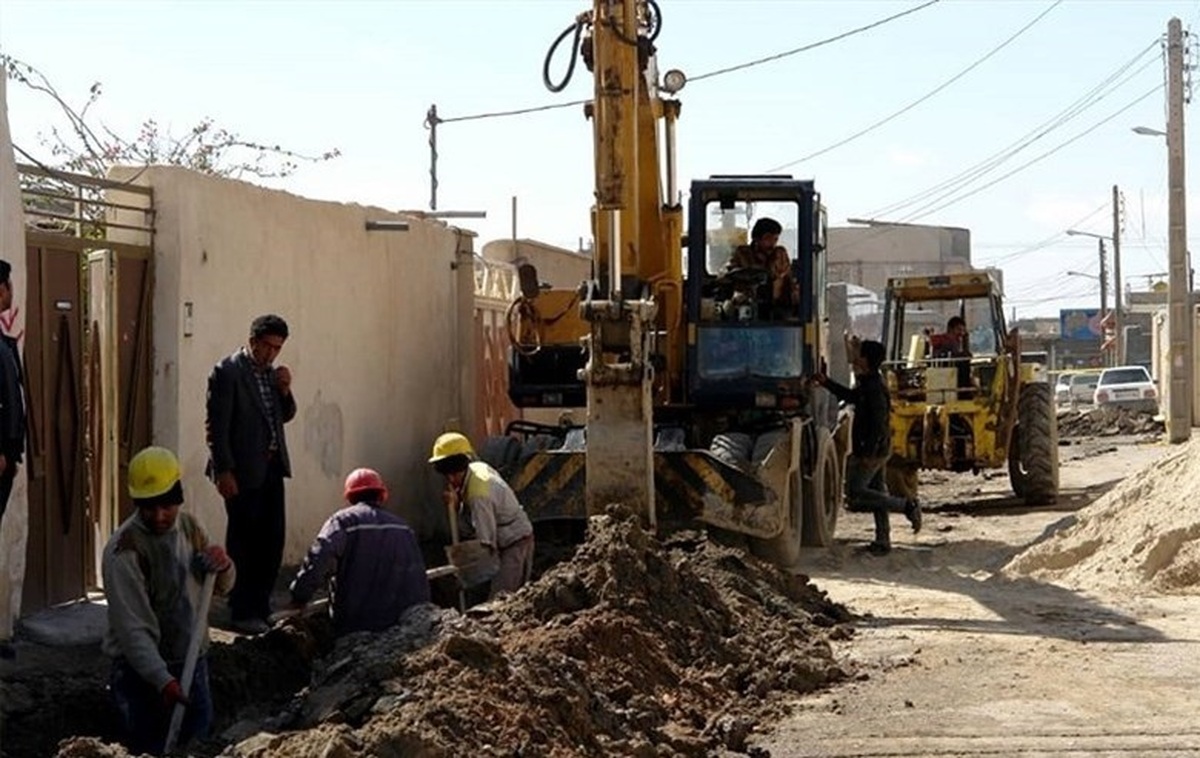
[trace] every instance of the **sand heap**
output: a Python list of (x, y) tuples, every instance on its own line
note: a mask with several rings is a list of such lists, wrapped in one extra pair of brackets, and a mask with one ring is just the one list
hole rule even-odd
[(1141, 592), (1176, 594), (1200, 594), (1200, 440), (1194, 440), (1163, 460), (1129, 478), (1076, 515), (1075, 522), (1015, 557), (1004, 570), (1008, 575), (1033, 577), (1080, 589), (1120, 589)]
[[(616, 510), (591, 522), (588, 538), (571, 560), (557, 566), (512, 597), (465, 616), (431, 606), (414, 609), (402, 625), (382, 635), (355, 635), (339, 641), (333, 652), (317, 661), (311, 685), (276, 715), (257, 724), (264, 731), (226, 747), (222, 755), (259, 758), (267, 756), (450, 756), (709, 755), (719, 751), (746, 752), (748, 736), (762, 720), (780, 713), (787, 695), (807, 692), (846, 677), (833, 658), (828, 638), (848, 633), (838, 625), (850, 615), (802, 577), (787, 576), (741, 551), (719, 545), (697, 532), (678, 533), (661, 542), (643, 532), (628, 516)], [(114, 755), (92, 741), (78, 740), (60, 750), (59, 756)]]

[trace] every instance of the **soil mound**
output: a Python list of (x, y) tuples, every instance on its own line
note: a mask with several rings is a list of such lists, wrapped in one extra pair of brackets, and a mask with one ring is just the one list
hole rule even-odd
[(1059, 437), (1071, 437), (1120, 436), (1146, 434), (1162, 434), (1165, 430), (1164, 422), (1149, 414), (1118, 407), (1094, 407), (1089, 409), (1060, 411), (1058, 415)]
[(1004, 569), (1007, 574), (1028, 576), (1082, 589), (1120, 589), (1163, 594), (1200, 594), (1200, 440), (1194, 440), (1165, 459), (1127, 479), (1077, 515), (1073, 524), (1017, 555)]
[[(677, 533), (662, 541), (642, 531), (628, 515), (616, 509), (591, 520), (588, 537), (571, 558), (512, 596), (461, 614), (429, 605), (413, 608), (399, 626), (384, 633), (348, 635), (315, 664), (310, 685), (271, 717), (245, 720), (226, 733), (224, 755), (259, 758), (267, 756), (448, 756), (709, 755), (719, 751), (746, 752), (748, 736), (760, 721), (782, 711), (784, 696), (812, 691), (847, 676), (834, 661), (828, 638), (848, 635), (849, 613), (802, 577), (789, 576), (738, 550), (717, 544), (698, 532)], [(86, 752), (109, 748), (93, 741), (77, 740), (62, 746), (60, 757), (115, 756), (121, 753)]]

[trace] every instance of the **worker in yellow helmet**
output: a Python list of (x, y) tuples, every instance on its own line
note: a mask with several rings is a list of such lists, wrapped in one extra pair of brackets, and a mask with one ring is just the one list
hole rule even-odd
[[(179, 703), (187, 705), (178, 743), (207, 736), (213, 713), (206, 658), (208, 642), (207, 619), (197, 619), (205, 574), (216, 573), (214, 592), (226, 594), (235, 582), (235, 567), (222, 547), (210, 543), (207, 533), (190, 514), (179, 511), (184, 501), (179, 461), (171, 451), (161, 447), (146, 447), (129, 461), (128, 490), (136, 511), (120, 525), (105, 547), (102, 559), (102, 572), (107, 603), (108, 626), (103, 642), (103, 651), (113, 659), (109, 685), (126, 730), (126, 744), (134, 754), (163, 752), (172, 710)], [(200, 652), (189, 693), (183, 691), (180, 680), (192, 632), (202, 633)]]
[(460, 433), (449, 432), (437, 437), (429, 461), (445, 479), (444, 497), (447, 507), (456, 512), (465, 538), (478, 540), (497, 560), (498, 568), (490, 581), (489, 597), (494, 598), (500, 593), (517, 591), (531, 577), (534, 547), (534, 540), (532, 524), (513, 491), (496, 470), (483, 461), (475, 460), (475, 453), (468, 439)]

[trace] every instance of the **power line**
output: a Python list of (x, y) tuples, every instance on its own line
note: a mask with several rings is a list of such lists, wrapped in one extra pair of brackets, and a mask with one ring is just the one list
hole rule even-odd
[(709, 72), (689, 79), (692, 82), (715, 77), (782, 59), (802, 52), (806, 52), (876, 28), (927, 8), (939, 2), (941, 0), (928, 0), (922, 4), (892, 15), (828, 38), (787, 51), (747, 62)]
[(1158, 83), (1151, 89), (1087, 129), (1077, 134), (1069, 139), (1029, 160), (1016, 168), (985, 184), (934, 207), (930, 208), (931, 203), (904, 218), (905, 223), (926, 217), (971, 197), (1019, 173), (1065, 148), (1122, 114), (1163, 89), (1164, 84)]
[(1124, 80), (1113, 85), (1126, 72), (1160, 45), (1156, 39), (1110, 74), (1102, 81), (1057, 114), (1043, 122), (1007, 146), (951, 177), (909, 197), (871, 212), (867, 217), (878, 218), (920, 203), (935, 195), (941, 194), (943, 198), (977, 178), (989, 172), (1034, 143), (1074, 119), (1121, 87), (1153, 61), (1153, 58)]
[[(825, 46), (879, 27), (920, 11), (938, 3), (941, 0), (927, 0), (922, 4), (832, 36), (803, 46), (762, 58), (708, 72), (688, 79), (689, 83), (713, 78), (785, 58)], [(469, 115), (436, 119), (439, 124), (498, 118), (536, 113), (586, 104), (589, 98), (567, 102), (505, 110), (501, 110)]]
[(874, 131), (915, 108), (938, 94), (965, 76), (1015, 41), (1061, 4), (1062, 0), (1055, 0), (1052, 4), (1013, 34), (962, 70), (922, 96), (889, 115), (850, 135), (821, 149), (797, 159), (769, 169), (765, 173), (775, 173), (820, 156), (856, 140)]

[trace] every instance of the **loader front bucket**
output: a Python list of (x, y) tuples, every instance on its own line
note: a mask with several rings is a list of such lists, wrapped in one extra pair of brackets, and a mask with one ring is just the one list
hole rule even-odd
[[(783, 530), (783, 496), (753, 474), (723, 462), (704, 449), (654, 453), (655, 509), (659, 523), (700, 521), (722, 529), (761, 538), (772, 538)], [(517, 463), (508, 481), (532, 520), (586, 519), (586, 454), (582, 451), (564, 452), (550, 450), (535, 453)]]

